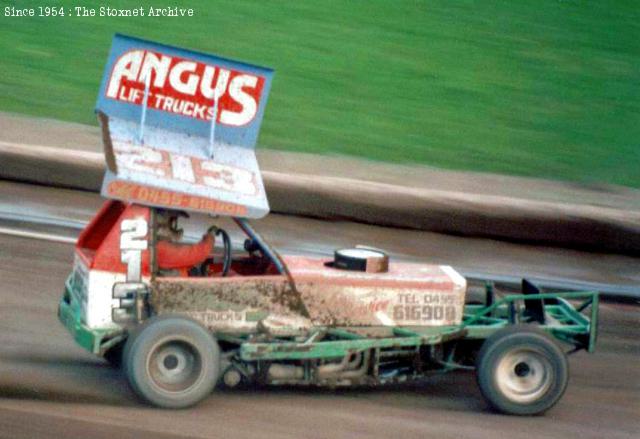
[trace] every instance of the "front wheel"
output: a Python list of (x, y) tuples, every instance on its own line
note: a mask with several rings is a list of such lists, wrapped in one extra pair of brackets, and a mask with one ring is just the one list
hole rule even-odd
[(517, 415), (533, 415), (540, 414), (551, 408), (562, 396), (568, 383), (568, 365), (566, 356), (554, 340), (538, 328), (521, 325), (514, 325), (499, 330), (485, 341), (478, 355), (477, 364), (477, 379), (482, 394), (494, 408), (503, 413)]
[(166, 408), (184, 408), (194, 405), (209, 395), (215, 386), (220, 370), (220, 355), (218, 345), (210, 332), (193, 320), (178, 316), (163, 316), (150, 319), (126, 342), (124, 363), (126, 375), (132, 389), (144, 400), (156, 406)]

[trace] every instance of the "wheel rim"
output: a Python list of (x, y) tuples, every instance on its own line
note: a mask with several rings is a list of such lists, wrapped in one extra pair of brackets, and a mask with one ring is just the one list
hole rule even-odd
[(170, 339), (168, 340), (163, 340), (155, 344), (149, 352), (147, 359), (147, 371), (153, 384), (161, 391), (172, 393), (179, 393), (187, 391), (196, 385), (202, 376), (202, 358), (198, 350), (191, 344), (184, 340)]
[(550, 388), (554, 380), (554, 372), (550, 361), (542, 352), (532, 349), (519, 349), (508, 352), (500, 358), (496, 369), (495, 378), (498, 387), (505, 397), (514, 402), (523, 404), (533, 402), (541, 398)]

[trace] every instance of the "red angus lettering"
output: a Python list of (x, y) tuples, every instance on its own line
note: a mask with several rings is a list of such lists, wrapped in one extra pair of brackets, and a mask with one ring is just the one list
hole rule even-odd
[(105, 92), (107, 97), (141, 106), (148, 77), (149, 89), (148, 106), (155, 109), (207, 121), (212, 118), (214, 99), (218, 101), (217, 122), (230, 126), (242, 126), (251, 122), (256, 116), (265, 79), (260, 76), (236, 70), (232, 70), (145, 50), (132, 50), (120, 56), (115, 63)]

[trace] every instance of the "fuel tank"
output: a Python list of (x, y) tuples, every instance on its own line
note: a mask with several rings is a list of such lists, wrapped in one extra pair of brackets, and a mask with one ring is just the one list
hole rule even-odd
[(391, 262), (386, 272), (376, 272), (354, 271), (337, 268), (325, 259), (294, 256), (283, 257), (314, 325), (347, 326), (441, 326), (456, 325), (461, 323), (466, 291), (466, 280), (450, 266), (409, 263)]

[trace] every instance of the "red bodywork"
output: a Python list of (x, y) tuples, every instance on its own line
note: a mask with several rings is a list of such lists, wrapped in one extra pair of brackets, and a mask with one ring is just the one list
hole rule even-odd
[[(150, 218), (150, 208), (144, 206), (129, 204), (113, 200), (106, 201), (100, 210), (81, 234), (76, 245), (76, 253), (88, 268), (111, 272), (126, 273), (128, 267), (121, 261), (120, 236), (120, 225), (124, 219), (144, 218), (148, 222)], [(178, 270), (186, 275), (187, 270), (202, 263), (213, 254), (214, 238), (212, 234), (206, 234), (200, 242), (193, 244), (176, 243), (163, 240), (159, 240), (156, 246), (158, 268), (168, 270)], [(148, 248), (142, 252), (142, 264), (141, 275), (150, 277), (150, 256)]]
[[(150, 208), (141, 206), (126, 204), (119, 201), (111, 200), (106, 201), (87, 227), (81, 232), (76, 245), (76, 253), (89, 269), (94, 269), (119, 273), (127, 273), (127, 266), (121, 261), (120, 238), (120, 228), (122, 221), (126, 219), (143, 218), (148, 222), (150, 217)], [(150, 264), (149, 251), (145, 249), (142, 253), (142, 276), (150, 276)]]
[[(460, 324), (466, 286), (465, 280), (448, 266), (401, 263), (389, 263), (388, 271), (377, 273), (345, 270), (328, 265), (329, 259), (288, 256), (281, 258), (285, 273), (280, 273), (276, 261), (257, 252), (234, 256), (227, 274), (223, 277), (221, 257), (204, 270), (191, 271), (212, 256), (214, 237), (208, 234), (199, 242), (191, 245), (157, 240), (155, 256), (159, 270), (151, 283), (153, 307), (157, 313), (185, 313), (204, 322), (211, 329), (229, 331), (255, 331), (258, 320), (248, 319), (252, 315), (263, 315), (262, 324), (278, 328), (298, 329), (315, 325), (356, 326), (436, 326)], [(92, 277), (90, 293), (97, 322), (109, 321), (111, 309), (104, 307), (110, 304), (112, 283), (124, 281), (127, 266), (123, 263), (126, 238), (120, 227), (124, 220), (143, 220), (150, 224), (151, 208), (114, 201), (108, 201), (81, 235), (77, 247), (78, 254), (90, 271), (101, 271)], [(137, 242), (143, 244), (140, 274), (145, 282), (150, 278), (151, 241), (149, 233)]]

